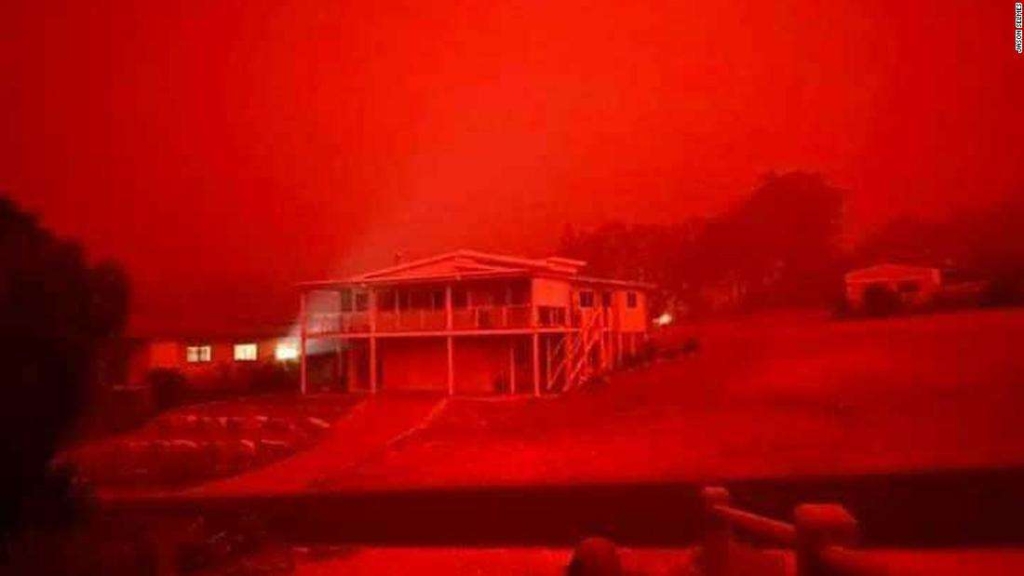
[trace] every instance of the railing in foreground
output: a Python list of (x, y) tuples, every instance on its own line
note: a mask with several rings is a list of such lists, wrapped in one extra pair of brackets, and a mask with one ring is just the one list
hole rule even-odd
[(765, 517), (731, 506), (728, 490), (720, 487), (706, 487), (702, 493), (706, 520), (703, 550), (705, 572), (707, 576), (724, 576), (743, 573), (743, 569), (733, 565), (734, 556), (731, 552), (734, 535), (771, 546), (793, 549), (796, 554), (796, 576), (880, 576), (890, 573), (885, 567), (869, 557), (867, 551), (855, 549), (858, 536), (857, 520), (843, 507), (836, 504), (801, 504), (795, 508), (793, 524)]

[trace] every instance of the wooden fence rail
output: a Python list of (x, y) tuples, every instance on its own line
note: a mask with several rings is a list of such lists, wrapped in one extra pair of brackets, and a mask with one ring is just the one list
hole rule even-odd
[(702, 492), (705, 513), (704, 564), (706, 576), (726, 576), (743, 573), (742, 567), (733, 566), (734, 556), (731, 552), (735, 536), (776, 547), (793, 549), (796, 554), (796, 576), (880, 576), (889, 574), (885, 567), (874, 561), (866, 551), (856, 549), (858, 529), (857, 520), (843, 507), (837, 504), (803, 504), (795, 507), (793, 524), (765, 517), (731, 506), (729, 492), (723, 487), (706, 487)]

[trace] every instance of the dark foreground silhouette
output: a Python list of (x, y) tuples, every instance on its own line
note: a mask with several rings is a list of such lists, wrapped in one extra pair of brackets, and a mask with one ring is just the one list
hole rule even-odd
[[(491, 545), (571, 546), (587, 535), (603, 534), (622, 544), (637, 546), (680, 546), (694, 543), (702, 531), (700, 485), (685, 483), (421, 490), (396, 492), (311, 493), (285, 497), (124, 499), (107, 504), (105, 516), (130, 523), (176, 523), (199, 517), (210, 523), (227, 525), (256, 517), (272, 540), (294, 544), (343, 543), (480, 546)], [(1024, 544), (1024, 529), (1018, 521), (1024, 509), (1024, 468), (992, 470), (959, 470), (863, 476), (726, 481), (736, 505), (774, 518), (790, 518), (796, 504), (806, 502), (837, 502), (846, 506), (861, 523), (864, 545), (884, 547), (968, 547)]]

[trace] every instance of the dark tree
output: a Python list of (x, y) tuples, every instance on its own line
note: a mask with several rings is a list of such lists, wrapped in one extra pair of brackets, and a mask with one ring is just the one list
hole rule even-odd
[(717, 217), (664, 225), (630, 225), (609, 223), (583, 233), (567, 229), (562, 238), (561, 252), (589, 261), (591, 273), (616, 277), (639, 278), (655, 283), (672, 298), (698, 306), (704, 289), (723, 289), (745, 294), (763, 304), (813, 305), (831, 302), (840, 291), (842, 266), (839, 242), (842, 229), (843, 193), (815, 173), (792, 172), (765, 176), (749, 197)]
[(0, 461), (4, 467), (2, 493), (0, 497), (0, 528), (6, 536), (18, 525), (24, 498), (46, 484), (47, 465), (86, 401), (97, 350), (107, 340), (117, 335), (124, 326), (128, 303), (128, 284), (125, 274), (113, 263), (90, 268), (77, 244), (56, 237), (8, 200), (0, 197), (0, 369), (4, 394), (0, 404)]
[(766, 175), (748, 199), (721, 217), (706, 239), (704, 249), (716, 265), (718, 275), (729, 274), (745, 282), (753, 293), (762, 293), (769, 301), (784, 304), (822, 303), (834, 289), (840, 274), (836, 265), (840, 253), (839, 242), (842, 229), (843, 193), (830, 185), (818, 174), (799, 172)]

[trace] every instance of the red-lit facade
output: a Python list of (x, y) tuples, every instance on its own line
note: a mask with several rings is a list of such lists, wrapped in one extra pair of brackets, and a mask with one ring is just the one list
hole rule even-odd
[(333, 374), (351, 390), (414, 389), (445, 391), (450, 394), (532, 393), (536, 395), (568, 389), (596, 373), (616, 367), (639, 350), (648, 333), (648, 283), (587, 277), (580, 273), (586, 262), (558, 257), (531, 259), (461, 250), (339, 280), (301, 284), (300, 343), (303, 391), (309, 389), (310, 357), (333, 358)]

